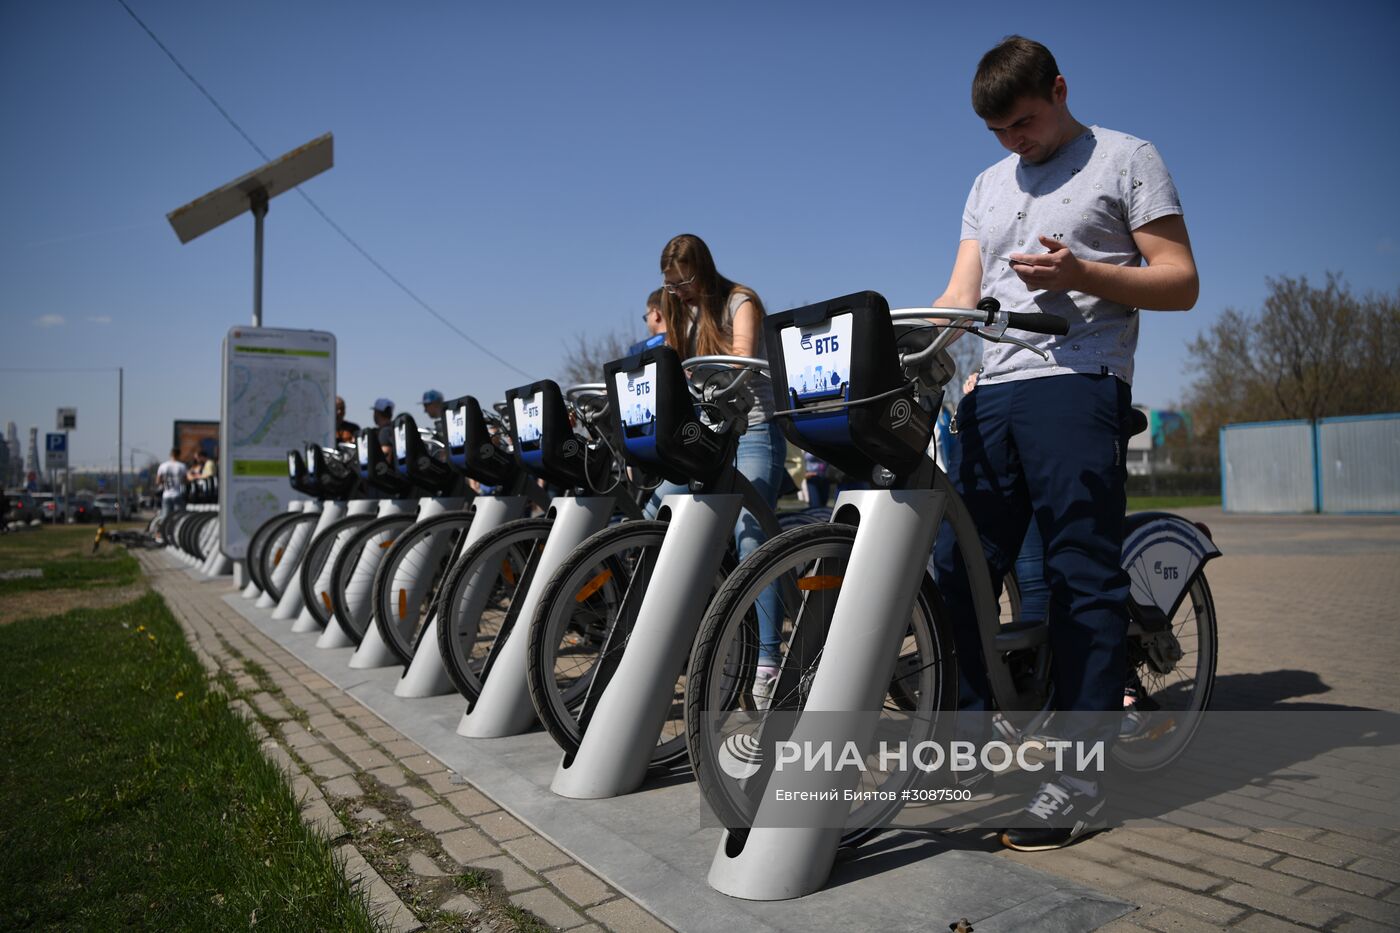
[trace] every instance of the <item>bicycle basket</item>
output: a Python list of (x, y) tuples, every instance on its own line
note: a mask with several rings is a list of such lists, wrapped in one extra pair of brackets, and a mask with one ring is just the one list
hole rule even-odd
[(526, 470), (554, 485), (568, 488), (587, 486), (585, 471), (585, 441), (575, 433), (559, 385), (552, 380), (543, 380), (511, 390), (505, 394), (511, 414), (510, 424), (517, 462)]
[(473, 396), (464, 396), (445, 403), (445, 433), (449, 462), (469, 477), (490, 486), (508, 486), (517, 474), (518, 468), (512, 456), (494, 443), (479, 402)]
[(862, 479), (870, 478), (879, 466), (902, 478), (921, 462), (932, 430), (930, 416), (919, 406), (899, 367), (894, 331), (886, 300), (876, 292), (866, 291), (767, 316), (765, 320), (765, 341), (779, 409), (791, 410), (777, 417), (788, 440), (849, 474)]
[(663, 345), (605, 365), (605, 373), (614, 430), (622, 439), (625, 458), (630, 465), (676, 483), (709, 482), (732, 459), (737, 433), (719, 434), (699, 420), (677, 352)]

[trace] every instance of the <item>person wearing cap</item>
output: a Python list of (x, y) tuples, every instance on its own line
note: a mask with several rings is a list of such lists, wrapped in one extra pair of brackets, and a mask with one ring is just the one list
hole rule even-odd
[(436, 389), (429, 389), (422, 395), (422, 405), (426, 414), (435, 422), (444, 415), (444, 395)]
[(393, 431), (394, 403), (389, 398), (381, 397), (374, 402), (372, 407), (374, 423), (378, 430), (378, 439), (385, 456), (391, 459), (395, 457)]

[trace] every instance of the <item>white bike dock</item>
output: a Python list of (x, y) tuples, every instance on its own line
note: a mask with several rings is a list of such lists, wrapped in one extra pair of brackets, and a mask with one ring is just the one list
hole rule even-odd
[[(320, 630), (305, 603), (315, 598), (315, 592), (308, 593), (304, 592), (301, 584), (302, 576), (298, 567), (298, 572), (284, 594), (284, 602), (289, 594), (295, 591), (296, 619), (292, 627), (293, 632), (311, 632)], [(322, 503), (322, 510), (309, 539), (307, 549), (310, 550), (310, 544), (327, 528), (345, 516), (347, 507), (346, 503), (341, 501), (327, 501)], [(273, 618), (285, 618), (288, 616), (275, 614)], [(283, 605), (279, 603), (279, 613)]]
[[(374, 572), (384, 555), (384, 551), (377, 540), (371, 540), (364, 546), (352, 575), (352, 583), (347, 588), (346, 596), (349, 611), (358, 619), (371, 611), (370, 592)], [(352, 647), (356, 644), (337, 616), (333, 617), (317, 643), (318, 647), (325, 649)], [(384, 499), (377, 501), (376, 518), (411, 512), (417, 507), (417, 499)], [(370, 629), (374, 628), (371, 620)]]
[(457, 730), (460, 735), (475, 738), (492, 738), (515, 735), (528, 731), (537, 720), (529, 692), (527, 677), (529, 627), (545, 584), (575, 548), (587, 538), (606, 526), (618, 503), (612, 496), (564, 497), (553, 499), (550, 507), (553, 523), (526, 592), (517, 596), (511, 608), (515, 621), (484, 682), (480, 696), (463, 716)]
[[(349, 666), (358, 670), (400, 665), (400, 661), (384, 641), (383, 637), (371, 616), (371, 620), (358, 649), (352, 657)], [(417, 501), (417, 520), (421, 521), (446, 512), (451, 504), (455, 503), (455, 508), (461, 508), (463, 499), (441, 499), (426, 497)], [(437, 546), (437, 542), (424, 542), (422, 546), (429, 548)], [(382, 549), (375, 560), (375, 565), (385, 557)], [(372, 615), (372, 592), (367, 592), (366, 597), (371, 602), (370, 609)], [(408, 532), (407, 528), (400, 534)]]
[[(946, 501), (944, 493), (926, 490), (845, 492), (839, 498), (834, 513), (853, 507), (861, 519), (823, 652), (811, 684), (805, 711), (876, 711), (881, 709), (917, 592), (907, 582), (921, 578)], [(830, 876), (842, 835), (841, 820), (851, 804), (838, 798), (825, 803), (826, 819), (809, 818), (822, 826), (787, 827), (776, 813), (784, 807), (777, 794), (803, 781), (803, 771), (774, 769), (768, 775), (755, 822), (741, 842), (725, 832), (711, 867), (708, 881), (717, 890), (734, 897), (756, 900), (779, 900), (800, 897), (822, 889)], [(851, 740), (864, 756), (872, 750), (877, 716), (853, 716)], [(824, 730), (808, 731), (800, 716), (789, 741), (824, 741), (831, 738)], [(860, 776), (855, 769), (841, 772), (852, 790)], [(813, 814), (814, 804), (803, 803), (804, 814)]]
[(681, 676), (742, 503), (741, 494), (668, 495), (660, 508), (670, 513), (669, 525), (636, 618), (618, 666), (597, 699), (577, 752), (561, 761), (550, 788), (558, 795), (575, 798), (604, 798), (633, 792), (644, 783), (652, 754), (674, 701), (675, 684)]
[[(412, 661), (393, 691), (396, 696), (408, 698), (436, 696), (456, 693), (455, 688), (446, 670), (437, 637), (438, 620), (436, 611), (428, 622)], [(484, 496), (474, 499), (474, 516), (463, 538), (457, 546), (456, 553), (460, 554), (488, 531), (524, 515), (528, 501), (522, 496)]]

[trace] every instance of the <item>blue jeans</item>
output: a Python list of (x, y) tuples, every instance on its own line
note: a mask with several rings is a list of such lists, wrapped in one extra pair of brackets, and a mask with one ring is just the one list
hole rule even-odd
[(1044, 549), (1038, 526), (1035, 521), (1031, 521), (1016, 560), (1014, 572), (1020, 595), (1020, 620), (1039, 621), (1046, 619), (1050, 598), (1050, 590), (1045, 580)]
[(183, 511), (185, 503), (185, 496), (179, 496), (167, 497), (163, 496), (161, 502), (161, 519), (167, 518), (171, 515)]
[[(773, 423), (751, 426), (739, 440), (735, 458), (736, 468), (755, 488), (760, 498), (771, 508), (775, 508), (786, 454), (786, 440), (779, 426)], [(760, 626), (760, 664), (778, 665), (781, 657), (780, 646), (781, 594), (776, 584), (760, 594), (756, 604)], [(742, 510), (735, 528), (737, 555), (741, 561), (760, 546), (766, 539), (757, 519), (747, 510)], [(648, 519), (655, 516), (665, 495), (689, 493), (686, 486), (663, 481), (655, 490), (644, 511)]]
[[(1123, 533), (1126, 473), (1123, 458), (1131, 416), (1130, 389), (1112, 376), (1072, 374), (977, 387), (959, 406), (959, 441), (947, 471), (976, 521), (994, 585), (997, 589), (1022, 548), (1028, 526), (1034, 523), (1045, 546), (1041, 573), (1051, 590), (1048, 616), (1057, 710), (1120, 711), (1123, 697), (1129, 581), (1119, 562)], [(991, 709), (992, 699), (964, 568), (949, 526), (944, 525), (934, 550), (938, 581), (951, 617), (962, 677), (960, 707), (971, 710)]]
[[(750, 427), (740, 439), (736, 455), (736, 468), (755, 488), (760, 499), (771, 508), (775, 508), (786, 454), (786, 439), (777, 423), (770, 423)], [(755, 605), (759, 618), (760, 664), (778, 666), (781, 656), (780, 651), (781, 593), (775, 584), (761, 593)], [(757, 520), (749, 511), (743, 510), (736, 527), (737, 553), (741, 562), (767, 539)]]

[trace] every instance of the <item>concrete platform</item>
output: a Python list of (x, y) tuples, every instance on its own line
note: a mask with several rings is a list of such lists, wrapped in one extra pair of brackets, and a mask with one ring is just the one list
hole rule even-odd
[(705, 880), (720, 834), (691, 779), (683, 776), (651, 783), (638, 793), (610, 800), (577, 801), (558, 797), (548, 790), (561, 752), (543, 731), (505, 739), (471, 740), (455, 734), (465, 703), (460, 696), (402, 700), (392, 694), (401, 669), (352, 670), (347, 667), (352, 649), (317, 650), (315, 634), (292, 634), (289, 625), (232, 593), (224, 601), (266, 635), (451, 768), (530, 827), (675, 929), (700, 933), (732, 933), (736, 930), (848, 931), (854, 928), (940, 930), (966, 916), (978, 931), (1091, 931), (1132, 911), (1135, 905), (1069, 880), (985, 852), (949, 848), (942, 836), (893, 831), (839, 863), (826, 889), (811, 896), (784, 902), (752, 902), (730, 898), (711, 889)]

